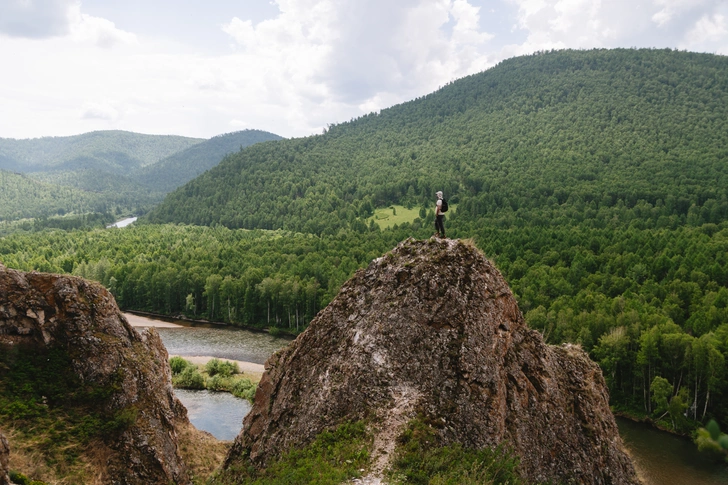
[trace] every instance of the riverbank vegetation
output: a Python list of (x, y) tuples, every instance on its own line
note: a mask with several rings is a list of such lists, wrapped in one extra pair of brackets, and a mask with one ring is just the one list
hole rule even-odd
[(211, 359), (203, 366), (198, 366), (179, 356), (174, 356), (169, 359), (172, 372), (172, 383), (175, 388), (199, 390), (205, 389), (218, 392), (229, 392), (237, 397), (253, 402), (258, 383), (241, 373), (237, 363), (232, 361), (222, 360), (215, 358)]

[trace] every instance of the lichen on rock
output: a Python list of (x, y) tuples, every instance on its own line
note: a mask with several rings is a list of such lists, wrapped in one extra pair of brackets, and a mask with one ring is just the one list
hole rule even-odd
[[(38, 409), (60, 407), (76, 408), (92, 417), (84, 425), (93, 432), (93, 448), (88, 454), (94, 465), (94, 483), (131, 484), (191, 484), (188, 471), (178, 451), (178, 431), (189, 426), (186, 410), (173, 394), (167, 353), (158, 334), (153, 330), (137, 331), (129, 325), (110, 293), (100, 285), (76, 277), (10, 270), (0, 264), (0, 347), (5, 363), (0, 379), (18, 363), (33, 365), (44, 373), (51, 370), (59, 374), (48, 376), (59, 384), (38, 381), (50, 390), (49, 395), (36, 396), (31, 389), (25, 400)], [(62, 390), (74, 387), (79, 390), (64, 395)], [(43, 368), (46, 356), (48, 365), (55, 365), (54, 369)]]
[(437, 424), (440, 441), (477, 449), (507, 444), (520, 459), (520, 474), (529, 482), (604, 484), (639, 484), (630, 460), (625, 453), (608, 401), (608, 392), (600, 370), (577, 345), (547, 346), (539, 333), (528, 328), (509, 287), (497, 269), (475, 248), (460, 241), (433, 239), (425, 241), (408, 240), (355, 274), (341, 289), (339, 294), (295, 341), (269, 359), (255, 398), (255, 403), (224, 463), (225, 471), (246, 463), (262, 468), (289, 449), (308, 445), (319, 433), (348, 421), (368, 420), (374, 429), (373, 473), (381, 473), (391, 458), (394, 440), (408, 421), (418, 416)]

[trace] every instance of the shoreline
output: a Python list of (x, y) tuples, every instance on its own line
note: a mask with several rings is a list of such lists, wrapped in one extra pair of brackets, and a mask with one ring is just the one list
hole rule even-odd
[[(150, 327), (161, 328), (184, 328), (184, 326), (178, 324), (157, 320), (142, 316), (123, 312), (123, 314), (133, 327), (146, 328)], [(246, 374), (252, 377), (257, 383), (265, 370), (264, 365), (251, 362), (222, 358), (217, 358), (220, 360), (228, 361), (237, 363), (242, 373)], [(200, 365), (204, 366), (208, 361), (217, 357), (209, 356), (197, 356), (175, 355), (169, 355), (169, 357), (179, 356), (187, 360), (196, 365)]]

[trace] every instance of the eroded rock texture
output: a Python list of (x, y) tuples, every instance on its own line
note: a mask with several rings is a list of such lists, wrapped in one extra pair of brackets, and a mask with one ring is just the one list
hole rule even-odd
[(63, 351), (69, 358), (70, 373), (86, 387), (104, 390), (97, 403), (98, 411), (108, 416), (120, 416), (132, 422), (102, 438), (102, 449), (93, 449), (93, 455), (98, 457), (96, 483), (134, 485), (150, 484), (191, 483), (177, 449), (177, 428), (189, 425), (185, 409), (173, 394), (167, 352), (155, 330), (137, 332), (131, 327), (119, 310), (111, 294), (101, 286), (79, 278), (39, 273), (25, 273), (8, 269), (0, 264), (0, 351), (20, 355), (24, 352), (47, 353), (54, 349)]
[(9, 485), (9, 479), (8, 475), (9, 471), (9, 456), (10, 452), (8, 442), (4, 435), (0, 431), (0, 485)]
[(400, 429), (410, 418), (422, 413), (430, 422), (441, 423), (439, 431), (445, 443), (459, 442), (469, 447), (492, 447), (507, 441), (521, 458), (521, 474), (529, 481), (540, 482), (598, 484), (638, 484), (631, 461), (626, 455), (609, 405), (607, 389), (599, 367), (577, 346), (546, 346), (540, 334), (527, 328), (511, 291), (498, 270), (475, 249), (458, 241), (432, 239), (425, 241), (408, 240), (354, 275), (342, 288), (338, 296), (291, 345), (269, 359), (251, 411), (224, 465), (231, 468), (246, 455), (259, 467), (288, 448), (308, 443), (320, 432), (345, 421), (376, 417), (372, 422), (379, 423), (374, 452), (386, 455), (393, 447), (392, 428)]

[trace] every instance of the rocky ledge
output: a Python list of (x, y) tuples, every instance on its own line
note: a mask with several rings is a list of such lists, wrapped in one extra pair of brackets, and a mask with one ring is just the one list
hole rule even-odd
[(367, 419), (375, 429), (373, 475), (386, 468), (398, 434), (409, 420), (418, 416), (438, 425), (436, 430), (444, 444), (458, 443), (471, 448), (494, 447), (505, 442), (520, 458), (520, 474), (529, 482), (600, 484), (639, 484), (632, 463), (625, 453), (608, 401), (608, 392), (600, 369), (577, 345), (547, 346), (539, 333), (528, 328), (509, 287), (497, 269), (475, 248), (459, 241), (432, 239), (425, 241), (408, 240), (355, 274), (342, 288), (338, 296), (291, 345), (269, 358), (252, 407), (223, 467), (230, 470), (248, 461), (261, 468), (285, 451), (311, 442), (318, 433), (347, 421)]
[(96, 416), (106, 416), (115, 421), (99, 424), (99, 429), (108, 431), (94, 439), (89, 455), (93, 468), (93, 483), (134, 485), (151, 484), (190, 484), (189, 475), (178, 451), (177, 434), (189, 427), (186, 411), (173, 394), (167, 353), (157, 333), (153, 330), (138, 332), (131, 327), (119, 310), (111, 294), (101, 286), (79, 278), (39, 273), (25, 273), (8, 269), (0, 264), (0, 352), (4, 353), (4, 372), (29, 355), (63, 357), (68, 363), (68, 368), (56, 369), (58, 382), (72, 382), (94, 399), (80, 402), (78, 396), (31, 396), (26, 399), (39, 400), (32, 406), (75, 406)]

